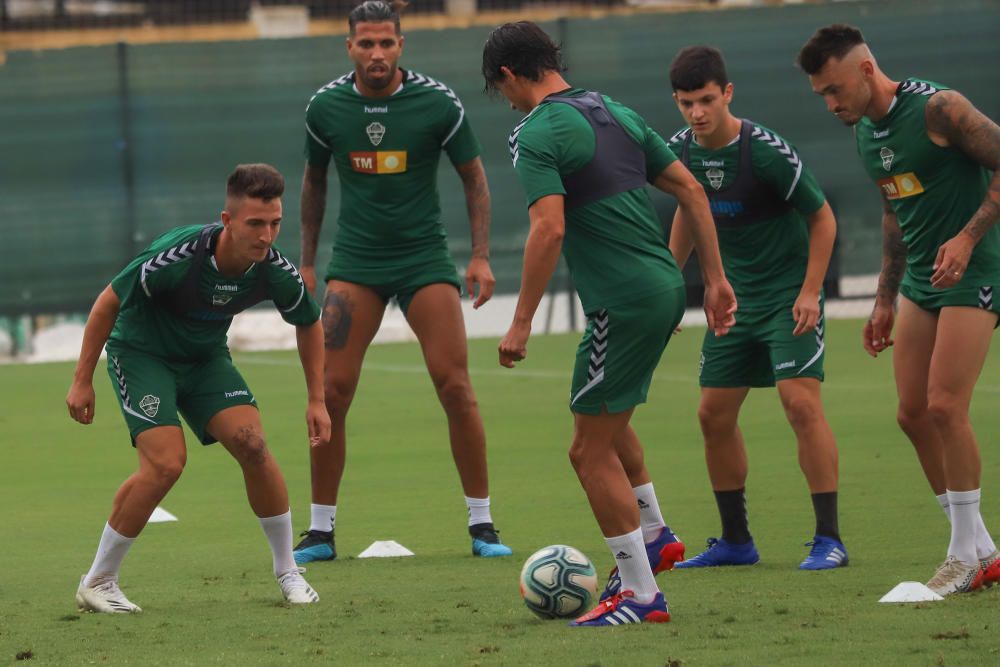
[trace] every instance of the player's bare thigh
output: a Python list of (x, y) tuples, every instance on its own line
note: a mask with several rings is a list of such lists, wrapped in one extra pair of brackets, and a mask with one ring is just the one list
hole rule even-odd
[(407, 310), (406, 317), (421, 345), (427, 366), (433, 377), (454, 372), (467, 373), (467, 340), (459, 293), (454, 285), (446, 283), (435, 283), (424, 287), (414, 294)]
[(998, 314), (983, 309), (971, 307), (946, 307), (941, 309), (937, 324), (936, 340), (929, 367), (928, 388), (929, 396), (941, 392), (967, 409), (987, 356)]
[(371, 287), (335, 280), (328, 282), (321, 314), (324, 332), (325, 362), (325, 375), (328, 380), (357, 382), (365, 352), (379, 329), (387, 304)]
[(926, 406), (929, 370), (937, 336), (938, 318), (936, 314), (921, 308), (904, 296), (900, 296), (894, 334), (893, 359), (894, 374), (901, 408), (905, 413), (916, 414), (925, 412)]

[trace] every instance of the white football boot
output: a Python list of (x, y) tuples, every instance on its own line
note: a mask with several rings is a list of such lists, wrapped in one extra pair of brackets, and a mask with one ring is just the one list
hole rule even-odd
[(127, 599), (119, 587), (117, 577), (110, 577), (99, 581), (92, 586), (84, 586), (85, 574), (81, 579), (76, 595), (76, 601), (81, 611), (88, 611), (102, 613), (141, 613), (142, 609)]
[(278, 577), (278, 582), (284, 597), (289, 603), (296, 604), (307, 604), (314, 603), (319, 601), (319, 597), (312, 587), (308, 584), (299, 571), (296, 569), (284, 573)]
[(970, 565), (953, 556), (949, 555), (942, 565), (938, 568), (931, 580), (927, 583), (927, 587), (939, 595), (944, 596), (955, 593), (962, 593), (972, 591), (982, 586), (983, 574), (981, 564), (977, 561), (974, 565)]

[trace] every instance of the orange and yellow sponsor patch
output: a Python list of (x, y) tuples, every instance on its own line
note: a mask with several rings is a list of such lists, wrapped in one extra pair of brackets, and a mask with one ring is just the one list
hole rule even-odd
[(352, 169), (357, 172), (375, 174), (387, 174), (402, 173), (407, 170), (407, 151), (371, 151), (369, 152), (350, 152), (349, 158)]
[(877, 181), (886, 199), (891, 200), (909, 197), (923, 193), (924, 188), (914, 172), (908, 172), (903, 174), (888, 177)]

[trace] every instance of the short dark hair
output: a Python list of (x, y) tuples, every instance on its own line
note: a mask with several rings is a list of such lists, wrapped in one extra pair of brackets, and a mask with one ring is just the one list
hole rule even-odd
[(266, 201), (281, 197), (284, 192), (284, 179), (280, 172), (271, 165), (260, 163), (254, 164), (238, 164), (228, 178), (226, 191), (227, 199), (246, 198), (260, 199)]
[(356, 32), (356, 24), (366, 22), (371, 23), (392, 22), (395, 27), (396, 35), (400, 34), (400, 13), (409, 3), (405, 0), (366, 0), (351, 11), (348, 16), (349, 30), (352, 37)]
[(829, 26), (818, 29), (801, 49), (797, 57), (796, 63), (806, 74), (813, 75), (819, 72), (831, 58), (842, 59), (855, 47), (866, 43), (860, 29), (847, 24), (834, 24)]
[(701, 89), (713, 82), (717, 83), (723, 89), (729, 82), (724, 58), (719, 50), (710, 46), (691, 46), (683, 49), (676, 55), (671, 64), (669, 73), (672, 90), (691, 91)]
[(563, 72), (564, 68), (560, 49), (538, 25), (529, 21), (519, 21), (506, 23), (494, 29), (487, 39), (483, 52), (482, 71), (485, 81), (485, 92), (495, 91), (497, 82), (501, 81), (503, 77), (500, 68), (505, 65), (516, 75), (522, 76), (532, 81), (539, 81), (547, 71)]

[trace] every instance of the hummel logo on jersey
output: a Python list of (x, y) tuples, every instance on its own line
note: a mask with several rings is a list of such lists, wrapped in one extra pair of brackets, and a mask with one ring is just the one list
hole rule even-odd
[(707, 167), (724, 167), (724, 161), (720, 160), (702, 160), (702, 166)]
[(231, 284), (216, 284), (215, 287), (216, 290), (221, 291), (237, 292), (239, 288), (235, 285)]
[(885, 138), (889, 136), (889, 129), (882, 130), (873, 130), (873, 139), (880, 139)]
[(797, 361), (792, 360), (791, 361), (783, 362), (775, 365), (775, 370), (781, 370), (787, 368), (791, 368), (795, 366)]
[(225, 398), (232, 398), (240, 396), (245, 396), (249, 397), (249, 392), (246, 390), (237, 390), (233, 391), (228, 391), (224, 392)]
[(633, 557), (627, 553), (623, 551), (621, 551), (614, 555), (617, 560), (623, 560), (630, 559)]
[(719, 190), (722, 185), (724, 177), (724, 171), (713, 167), (705, 172), (710, 184), (714, 189)]
[(366, 127), (366, 132), (373, 146), (378, 146), (381, 142), (386, 132), (386, 127), (378, 122), (373, 122)]
[(895, 156), (893, 151), (887, 147), (881, 147), (879, 154), (882, 161), (883, 167), (886, 171), (890, 170)]
[(364, 105), (364, 113), (389, 113), (388, 105), (382, 106), (370, 106)]
[(158, 397), (151, 395), (145, 395), (140, 401), (139, 406), (145, 413), (148, 416), (152, 418), (156, 416), (160, 404), (160, 400)]

